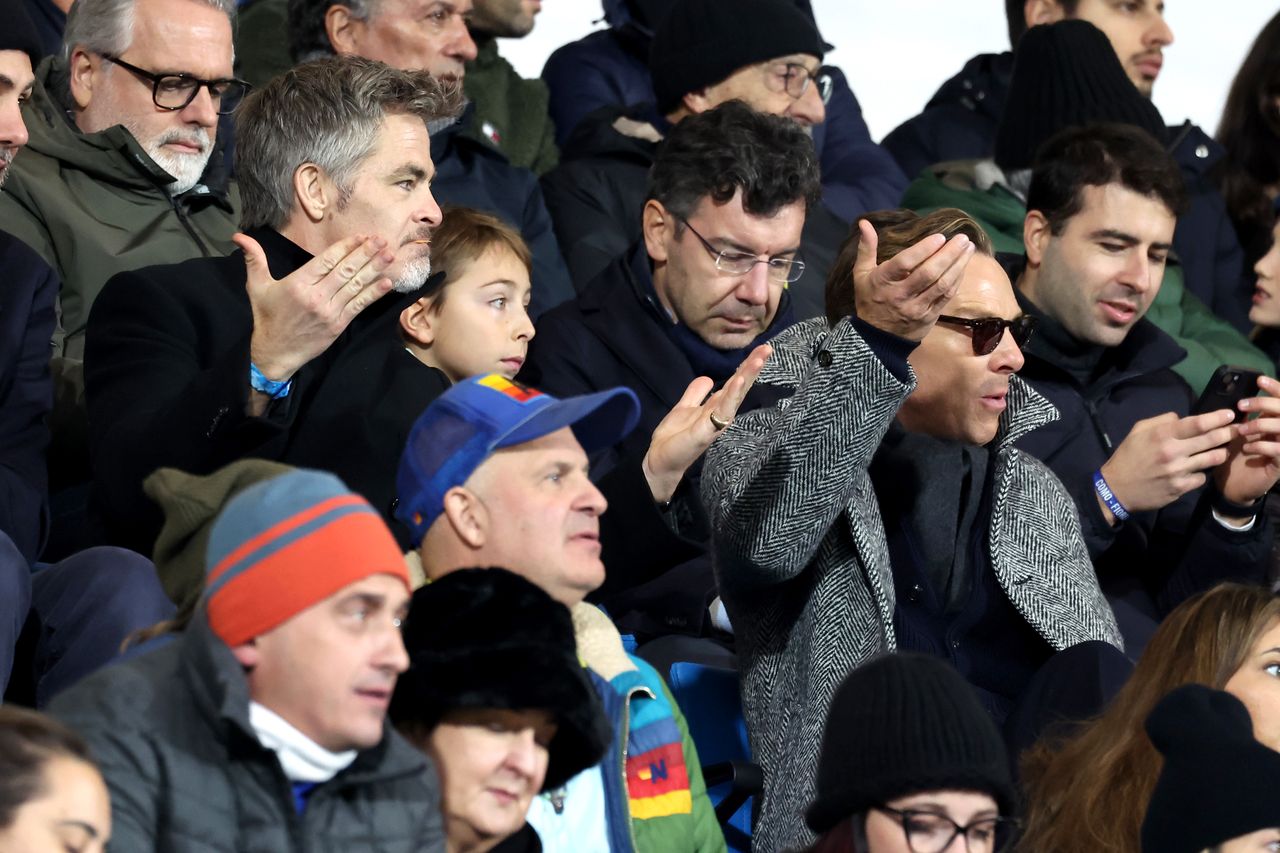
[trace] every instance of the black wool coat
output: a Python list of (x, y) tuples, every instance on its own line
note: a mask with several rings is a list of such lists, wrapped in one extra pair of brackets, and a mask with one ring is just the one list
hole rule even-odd
[[(390, 520), (395, 496), (395, 472), (411, 426), (426, 406), (449, 386), (445, 376), (407, 353), (398, 335), (398, 315), (417, 296), (390, 292), (359, 315), (327, 350), (297, 371), (289, 396), (272, 402), (262, 417), (247, 416), (252, 318), (242, 252), (220, 258), (202, 259), (122, 273), (110, 279), (91, 312), (87, 344), (86, 383), (94, 474), (94, 500), (111, 542), (149, 552), (161, 522), (160, 510), (143, 495), (142, 480), (163, 465), (205, 475), (239, 458), (256, 457), (333, 472)], [(311, 255), (272, 229), (251, 229), (248, 233), (262, 244), (273, 277), (279, 280), (308, 261)]]

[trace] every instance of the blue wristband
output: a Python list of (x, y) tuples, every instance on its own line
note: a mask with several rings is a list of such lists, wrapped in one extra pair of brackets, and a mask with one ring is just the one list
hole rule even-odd
[(291, 378), (281, 381), (274, 381), (267, 378), (254, 363), (250, 364), (250, 384), (253, 389), (267, 395), (273, 399), (283, 398), (289, 394), (291, 389)]
[(1129, 518), (1130, 513), (1116, 497), (1099, 469), (1092, 474), (1093, 481), (1096, 492), (1117, 520), (1124, 521)]

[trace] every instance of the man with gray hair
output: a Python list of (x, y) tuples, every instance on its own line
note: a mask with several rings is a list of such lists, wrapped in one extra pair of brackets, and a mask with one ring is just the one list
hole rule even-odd
[(216, 146), (219, 114), (229, 113), (244, 94), (245, 86), (232, 78), (232, 28), (235, 0), (78, 0), (68, 18), (62, 55), (42, 62), (25, 116), (30, 137), (25, 154), (13, 167), (0, 202), (0, 222), (39, 253), (62, 277), (59, 344), (56, 354), (76, 360), (83, 358), (83, 338), (90, 308), (106, 280), (115, 273), (144, 266), (226, 254), (232, 247), (236, 200)]
[[(289, 0), (289, 42), (295, 61), (304, 61), (325, 55), (356, 56), (379, 60), (402, 70), (425, 70), (438, 79), (464, 80), (466, 62), (476, 59), (476, 46), (465, 24), (472, 14), (472, 0)], [(456, 123), (432, 129), (431, 152), (437, 171), (433, 189), (442, 205), (468, 207), (494, 214), (519, 231), (532, 252), (531, 278), (533, 287), (529, 315), (535, 319), (546, 310), (576, 295), (536, 177), (527, 169), (516, 167), (477, 119), (477, 105), (469, 102)]]
[(434, 174), (427, 125), (456, 114), (460, 98), (456, 86), (360, 58), (330, 58), (300, 65), (249, 96), (237, 114), (236, 141), (243, 206), (240, 253), (118, 274), (104, 287), (89, 324), (86, 377), (96, 502), (113, 542), (148, 549), (161, 520), (142, 492), (142, 479), (162, 465), (202, 475), (247, 455), (331, 470), (389, 517), (399, 448), (420, 410), (449, 384), (441, 373), (418, 362), (398, 341), (397, 317), (429, 275), (429, 240), (442, 215), (429, 187)]

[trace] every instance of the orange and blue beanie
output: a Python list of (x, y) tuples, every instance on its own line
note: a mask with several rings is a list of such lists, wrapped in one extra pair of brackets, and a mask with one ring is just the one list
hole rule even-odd
[(335, 475), (318, 471), (296, 470), (246, 488), (227, 504), (213, 525), (206, 553), (205, 605), (210, 629), (229, 646), (237, 646), (268, 631), (352, 583), (376, 574), (390, 574), (411, 586), (403, 555), (382, 519), (364, 498), (350, 491)]

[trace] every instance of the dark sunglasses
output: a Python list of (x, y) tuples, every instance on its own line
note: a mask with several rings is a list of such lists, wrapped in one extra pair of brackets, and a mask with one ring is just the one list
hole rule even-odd
[(1019, 349), (1025, 349), (1037, 324), (1037, 318), (1025, 314), (1009, 321), (1001, 318), (982, 318), (976, 319), (964, 318), (948, 315), (939, 315), (936, 321), (965, 327), (969, 329), (971, 334), (974, 355), (987, 355), (993, 352), (999, 344), (1006, 327)]

